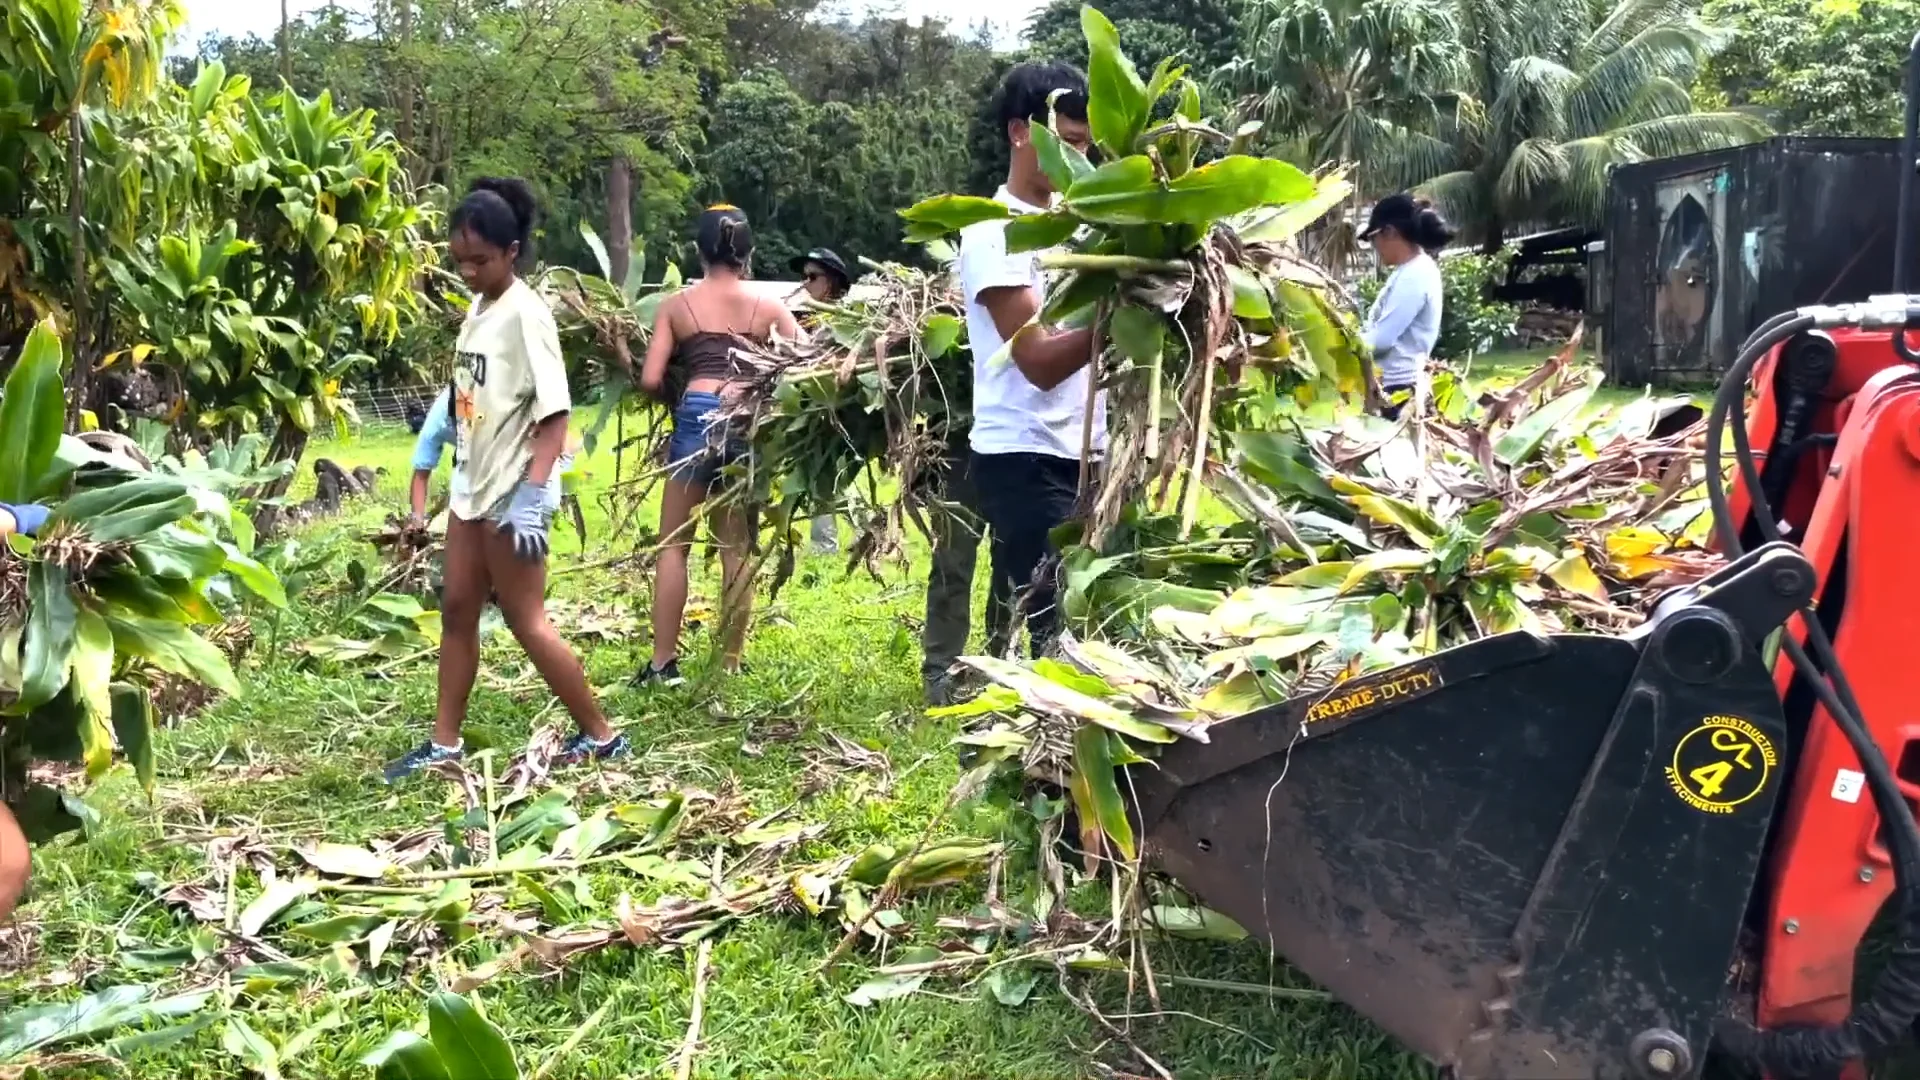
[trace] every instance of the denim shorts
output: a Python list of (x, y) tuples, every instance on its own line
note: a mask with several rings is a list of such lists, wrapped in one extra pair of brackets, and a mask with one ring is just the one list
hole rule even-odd
[(673, 413), (673, 430), (668, 447), (668, 474), (671, 479), (710, 491), (716, 486), (723, 468), (746, 457), (748, 446), (743, 434), (737, 431), (720, 432), (714, 429), (722, 422), (712, 414), (723, 404), (719, 395), (710, 392), (690, 391), (683, 395)]

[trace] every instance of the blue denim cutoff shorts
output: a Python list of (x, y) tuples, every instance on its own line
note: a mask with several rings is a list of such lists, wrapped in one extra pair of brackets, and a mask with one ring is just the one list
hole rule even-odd
[(715, 393), (689, 391), (683, 395), (673, 413), (673, 429), (668, 448), (668, 474), (671, 479), (710, 491), (717, 485), (722, 468), (746, 457), (748, 447), (744, 436), (735, 430), (724, 433), (712, 430), (722, 422), (712, 415), (722, 404), (721, 398)]

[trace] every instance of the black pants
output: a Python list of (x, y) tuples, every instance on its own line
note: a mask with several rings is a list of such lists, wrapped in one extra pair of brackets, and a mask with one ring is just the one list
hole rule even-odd
[[(922, 672), (923, 683), (943, 675), (966, 650), (971, 628), (972, 591), (981, 536), (986, 529), (978, 517), (978, 500), (971, 476), (971, 452), (962, 438), (950, 446), (939, 467), (938, 484), (951, 509), (931, 513), (932, 548), (926, 598)], [(998, 615), (990, 605), (987, 623), (990, 627), (1010, 622), (1010, 616)]]
[[(1030, 638), (1030, 654), (1040, 656), (1057, 635), (1056, 590), (1057, 565), (1048, 557), (1056, 555), (1049, 533), (1072, 518), (1076, 502), (1080, 466), (1078, 460), (1034, 453), (974, 454), (971, 460), (971, 473), (978, 510), (988, 527), (991, 565), (988, 616), (988, 645), (995, 655), (1004, 655), (1018, 630), (1016, 611), (1024, 611)], [(1021, 590), (1027, 590), (1024, 604), (1015, 604)]]

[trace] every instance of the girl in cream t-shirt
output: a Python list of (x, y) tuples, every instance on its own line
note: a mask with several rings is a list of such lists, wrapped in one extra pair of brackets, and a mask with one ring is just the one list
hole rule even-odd
[(571, 404), (555, 324), (546, 306), (516, 274), (516, 261), (526, 248), (535, 210), (531, 192), (522, 180), (478, 180), (451, 215), (450, 250), (474, 299), (457, 341), (450, 400), (455, 458), (445, 556), (438, 700), (432, 737), (386, 766), (383, 777), (391, 784), (440, 762), (463, 756), (462, 724), (478, 666), (480, 613), (490, 594), (532, 662), (580, 728), (560, 757), (567, 764), (620, 756), (630, 749), (627, 738), (612, 729), (597, 703), (577, 658), (548, 621), (544, 608), (548, 527), (553, 509), (547, 494), (564, 450)]

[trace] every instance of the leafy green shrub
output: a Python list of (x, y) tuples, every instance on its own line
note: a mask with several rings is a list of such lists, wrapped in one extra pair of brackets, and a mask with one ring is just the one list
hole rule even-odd
[[(1440, 260), (1443, 284), (1443, 306), (1441, 332), (1432, 354), (1438, 359), (1453, 360), (1494, 349), (1512, 334), (1518, 315), (1516, 305), (1488, 299), (1489, 288), (1505, 274), (1506, 256), (1471, 253), (1450, 256)], [(1384, 274), (1364, 279), (1357, 288), (1363, 303), (1370, 306), (1383, 287), (1385, 278)]]
[(90, 779), (107, 771), (117, 742), (144, 785), (153, 784), (152, 721), (149, 674), (157, 672), (235, 693), (240, 689), (226, 657), (193, 628), (224, 620), (208, 593), (216, 580), (280, 607), (286, 599), (277, 578), (249, 555), (254, 536), (245, 516), (208, 482), (210, 471), (151, 474), (63, 434), (62, 343), (46, 321), (33, 330), (0, 395), (0, 503), (38, 502), (51, 512), (35, 537), (12, 535), (0, 549), (0, 796), (30, 840), (42, 840), (79, 824), (64, 796), (29, 780), (28, 767), (39, 760), (81, 763)]

